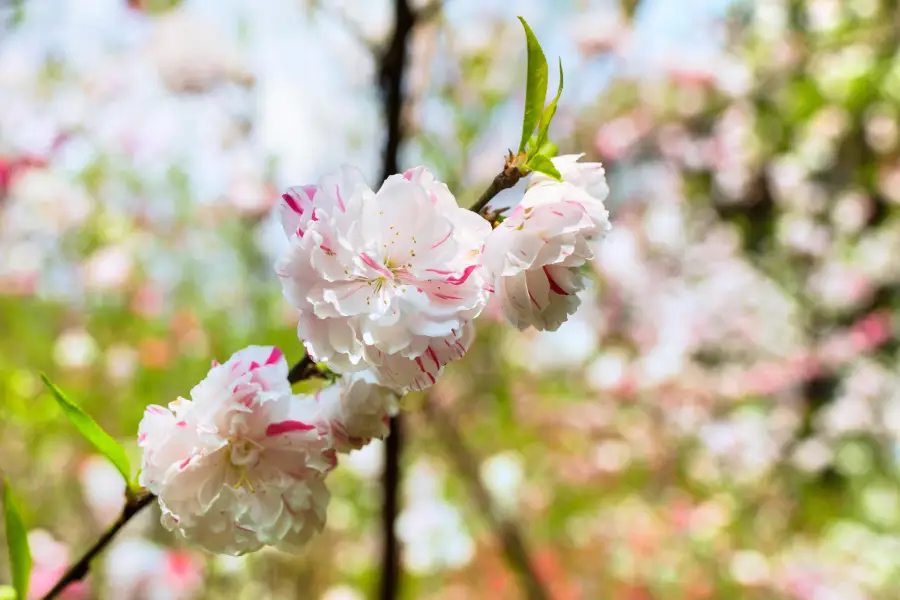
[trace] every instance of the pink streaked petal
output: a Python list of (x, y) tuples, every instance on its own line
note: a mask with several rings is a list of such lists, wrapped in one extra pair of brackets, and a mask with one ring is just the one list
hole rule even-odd
[(274, 346), (271, 352), (264, 365), (271, 365), (276, 363), (280, 361), (284, 356), (281, 350)]
[(441, 275), (452, 275), (453, 271), (442, 270), (438, 269), (426, 269), (426, 272), (430, 272)]
[(445, 294), (436, 292), (432, 294), (433, 296), (444, 300), (460, 300), (464, 299), (462, 297)]
[(162, 407), (157, 405), (151, 405), (147, 407), (146, 412), (156, 415), (166, 415), (169, 411)]
[(140, 433), (138, 437), (138, 442), (139, 444), (144, 442), (147, 438), (147, 433)]
[(180, 471), (184, 471), (188, 466), (192, 460), (193, 456), (188, 456), (183, 462), (179, 464), (179, 467), (178, 467)]
[(339, 208), (342, 212), (346, 212), (346, 208), (343, 201), (339, 185), (335, 185), (335, 192)]
[(454, 285), (461, 285), (465, 282), (478, 266), (477, 264), (475, 265), (471, 265), (466, 268), (463, 273), (459, 278), (450, 277), (445, 280), (445, 282)]
[(447, 233), (445, 237), (431, 246), (432, 250), (433, 249), (437, 248), (447, 241), (450, 237), (452, 235), (453, 231), (452, 230)]
[(249, 371), (252, 371), (256, 369), (260, 368), (261, 365), (255, 361), (251, 361), (249, 368)]
[(442, 366), (434, 350), (429, 346), (427, 350), (426, 349), (426, 354), (430, 357), (435, 364), (435, 366), (439, 368)]
[(266, 430), (266, 436), (270, 437), (298, 431), (308, 431), (315, 430), (316, 426), (304, 422), (293, 420), (285, 420), (285, 421), (269, 424)]
[(364, 283), (359, 286), (351, 289), (339, 297), (340, 300), (345, 300), (354, 294), (368, 287), (368, 284)]
[(551, 212), (556, 215), (562, 217), (564, 216), (564, 214), (556, 210), (552, 210)]
[(220, 363), (215, 359), (213, 359), (212, 362), (212, 367), (216, 367), (219, 366)]
[(567, 295), (571, 295), (563, 289), (554, 281), (549, 272), (546, 266), (542, 268), (548, 280), (551, 290), (559, 295), (569, 296)]
[(313, 202), (317, 190), (317, 186), (313, 185), (307, 185), (305, 186), (300, 186), (300, 188), (306, 195), (310, 202)]
[(176, 424), (176, 426), (182, 428), (186, 428), (187, 426), (187, 425), (186, 421), (182, 420), (183, 421), (178, 421)]
[(416, 357), (415, 360), (416, 363), (421, 372), (427, 376), (433, 385), (435, 383), (435, 379), (433, 375), (427, 371), (424, 367), (423, 362), (421, 357)]
[(289, 192), (282, 195), (282, 198), (286, 203), (291, 210), (297, 214), (302, 216), (304, 211), (299, 205), (290, 192)]
[(391, 280), (393, 280), (393, 274), (387, 269), (383, 266), (378, 264), (366, 253), (361, 253), (360, 257), (364, 263), (368, 266), (386, 277)]

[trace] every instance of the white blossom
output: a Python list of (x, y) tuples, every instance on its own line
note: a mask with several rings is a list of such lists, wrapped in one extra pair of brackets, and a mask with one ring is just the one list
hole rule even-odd
[(291, 395), (287, 363), (278, 348), (253, 346), (235, 353), (226, 364), (214, 364), (206, 378), (191, 391), (191, 400), (180, 398), (168, 407), (149, 406), (139, 427), (139, 444), (144, 450), (140, 483), (159, 497), (163, 525), (212, 552), (238, 555), (270, 545), (289, 550), (299, 547), (323, 527), (329, 495), (323, 480), (336, 461), (328, 439), (320, 434), (315, 424), (319, 410), (313, 398)]
[[(372, 369), (382, 381), (400, 391), (430, 386), (448, 361), (458, 358), (461, 353), (443, 351), (462, 339), (467, 324), (479, 314), (487, 301), (487, 286), (479, 269), (481, 249), (491, 226), (478, 216), (458, 207), (450, 191), (422, 167), (388, 178), (376, 194), (365, 184), (359, 171), (346, 166), (340, 173), (324, 177), (317, 186), (293, 187), (284, 194), (280, 209), (281, 221), (292, 245), (276, 266), (287, 300), (300, 311), (298, 333), (311, 356), (340, 372)], [(427, 365), (431, 359), (440, 363), (433, 369)]]
[(603, 203), (609, 191), (602, 166), (598, 163), (577, 163), (579, 156), (567, 155), (552, 160), (564, 179), (560, 182), (539, 173), (534, 175), (521, 202), (486, 240), (484, 251), (484, 263), (490, 275), (504, 315), (511, 324), (522, 330), (532, 326), (538, 329), (556, 331), (579, 306), (580, 301), (576, 294), (584, 288), (586, 283), (579, 268), (594, 257), (588, 242), (606, 232), (610, 227), (607, 211)]
[(369, 372), (346, 374), (336, 383), (317, 392), (315, 397), (320, 407), (320, 425), (332, 438), (335, 450), (339, 452), (349, 452), (363, 447), (373, 439), (382, 439), (389, 434), (389, 419), (397, 410), (397, 397), (394, 392), (377, 384), (373, 375)]

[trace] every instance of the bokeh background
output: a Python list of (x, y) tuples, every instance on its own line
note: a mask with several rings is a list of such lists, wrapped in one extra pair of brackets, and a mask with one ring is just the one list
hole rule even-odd
[[(518, 137), (524, 89), (524, 42), (516, 14), (528, 19), (550, 58), (562, 57), (567, 83), (553, 132), (563, 151), (582, 151), (608, 168), (614, 231), (598, 246), (594, 283), (577, 315), (556, 333), (514, 333), (488, 309), (469, 357), (451, 367), (429, 399), (450, 418), (477, 464), (461, 472), (444, 434), (410, 395), (399, 534), (404, 546), (404, 597), (419, 599), (518, 598), (520, 593), (495, 531), (467, 490), (480, 481), (500, 516), (516, 524), (554, 600), (754, 599), (851, 600), (900, 598), (900, 385), (897, 325), (900, 277), (900, 13), (893, 0), (448, 0), (414, 32), (401, 163), (433, 168), (467, 205), (483, 190)], [(122, 505), (122, 483), (71, 428), (39, 381), (43, 369), (136, 456), (135, 434), (144, 406), (184, 396), (216, 359), (252, 343), (281, 345), (290, 360), (303, 355), (271, 265), (284, 243), (270, 210), (286, 185), (311, 181), (346, 162), (360, 166), (377, 186), (383, 130), (371, 50), (392, 32), (389, 0), (5, 0), (0, 11), (0, 467), (16, 490), (31, 532), (36, 598), (109, 523)], [(150, 510), (130, 524), (85, 583), (69, 590), (67, 598), (170, 600), (200, 598), (357, 600), (370, 597), (378, 579), (383, 444), (374, 444), (345, 458), (332, 477), (328, 530), (299, 557), (268, 550), (239, 559), (211, 557), (179, 544)]]

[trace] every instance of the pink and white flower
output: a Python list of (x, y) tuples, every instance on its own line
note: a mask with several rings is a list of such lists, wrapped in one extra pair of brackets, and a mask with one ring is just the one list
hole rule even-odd
[(180, 398), (167, 407), (149, 406), (139, 427), (139, 444), (144, 450), (140, 483), (159, 497), (163, 525), (212, 552), (238, 555), (270, 545), (289, 550), (299, 547), (324, 526), (329, 494), (323, 478), (336, 462), (329, 440), (319, 432), (315, 424), (319, 408), (311, 398), (291, 395), (287, 363), (278, 348), (253, 346), (235, 353), (226, 364), (214, 364), (206, 378), (191, 391), (191, 400)]
[(377, 374), (380, 383), (400, 392), (426, 389), (435, 383), (442, 373), (445, 365), (464, 356), (474, 340), (475, 329), (471, 321), (463, 324), (462, 331), (453, 330), (449, 336), (430, 340), (423, 355), (413, 358), (408, 358), (401, 355), (384, 356)]
[(394, 392), (378, 384), (373, 375), (369, 372), (346, 374), (337, 383), (321, 390), (315, 396), (320, 408), (319, 426), (323, 429), (325, 434), (330, 434), (336, 451), (343, 452), (360, 449), (374, 439), (384, 439), (389, 433), (389, 419), (397, 410), (397, 397)]
[(533, 206), (540, 204), (553, 203), (562, 200), (581, 204), (601, 234), (611, 229), (608, 212), (604, 203), (610, 192), (605, 174), (605, 170), (601, 163), (584, 163), (578, 162), (584, 154), (556, 156), (552, 161), (562, 177), (561, 182), (541, 173), (536, 172), (531, 176), (523, 203)]
[(607, 211), (603, 203), (608, 191), (602, 166), (597, 163), (577, 163), (578, 156), (570, 155), (552, 159), (564, 179), (560, 182), (538, 173), (534, 174), (521, 202), (491, 234), (485, 244), (483, 259), (504, 315), (511, 324), (522, 330), (532, 326), (540, 330), (556, 331), (579, 306), (580, 301), (576, 294), (585, 288), (586, 282), (579, 268), (594, 257), (589, 242), (610, 229)]
[[(450, 191), (422, 167), (388, 178), (376, 194), (369, 189), (358, 171), (346, 167), (338, 174), (324, 177), (318, 186), (291, 187), (284, 195), (279, 214), (292, 246), (276, 265), (288, 301), (301, 312), (297, 331), (311, 356), (340, 372), (370, 369), (399, 390), (429, 386), (431, 381), (415, 365), (417, 358), (426, 361), (429, 348), (459, 341), (467, 323), (479, 315), (487, 300), (486, 284), (479, 269), (481, 249), (491, 229), (486, 221), (457, 206)], [(398, 369), (392, 364), (411, 362), (415, 369)], [(458, 357), (446, 353), (445, 361)]]

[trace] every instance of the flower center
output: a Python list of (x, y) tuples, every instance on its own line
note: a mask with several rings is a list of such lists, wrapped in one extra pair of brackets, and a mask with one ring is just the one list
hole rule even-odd
[(242, 468), (252, 467), (259, 462), (262, 448), (258, 443), (248, 438), (238, 437), (229, 440), (230, 448), (229, 446), (230, 461), (234, 466)]

